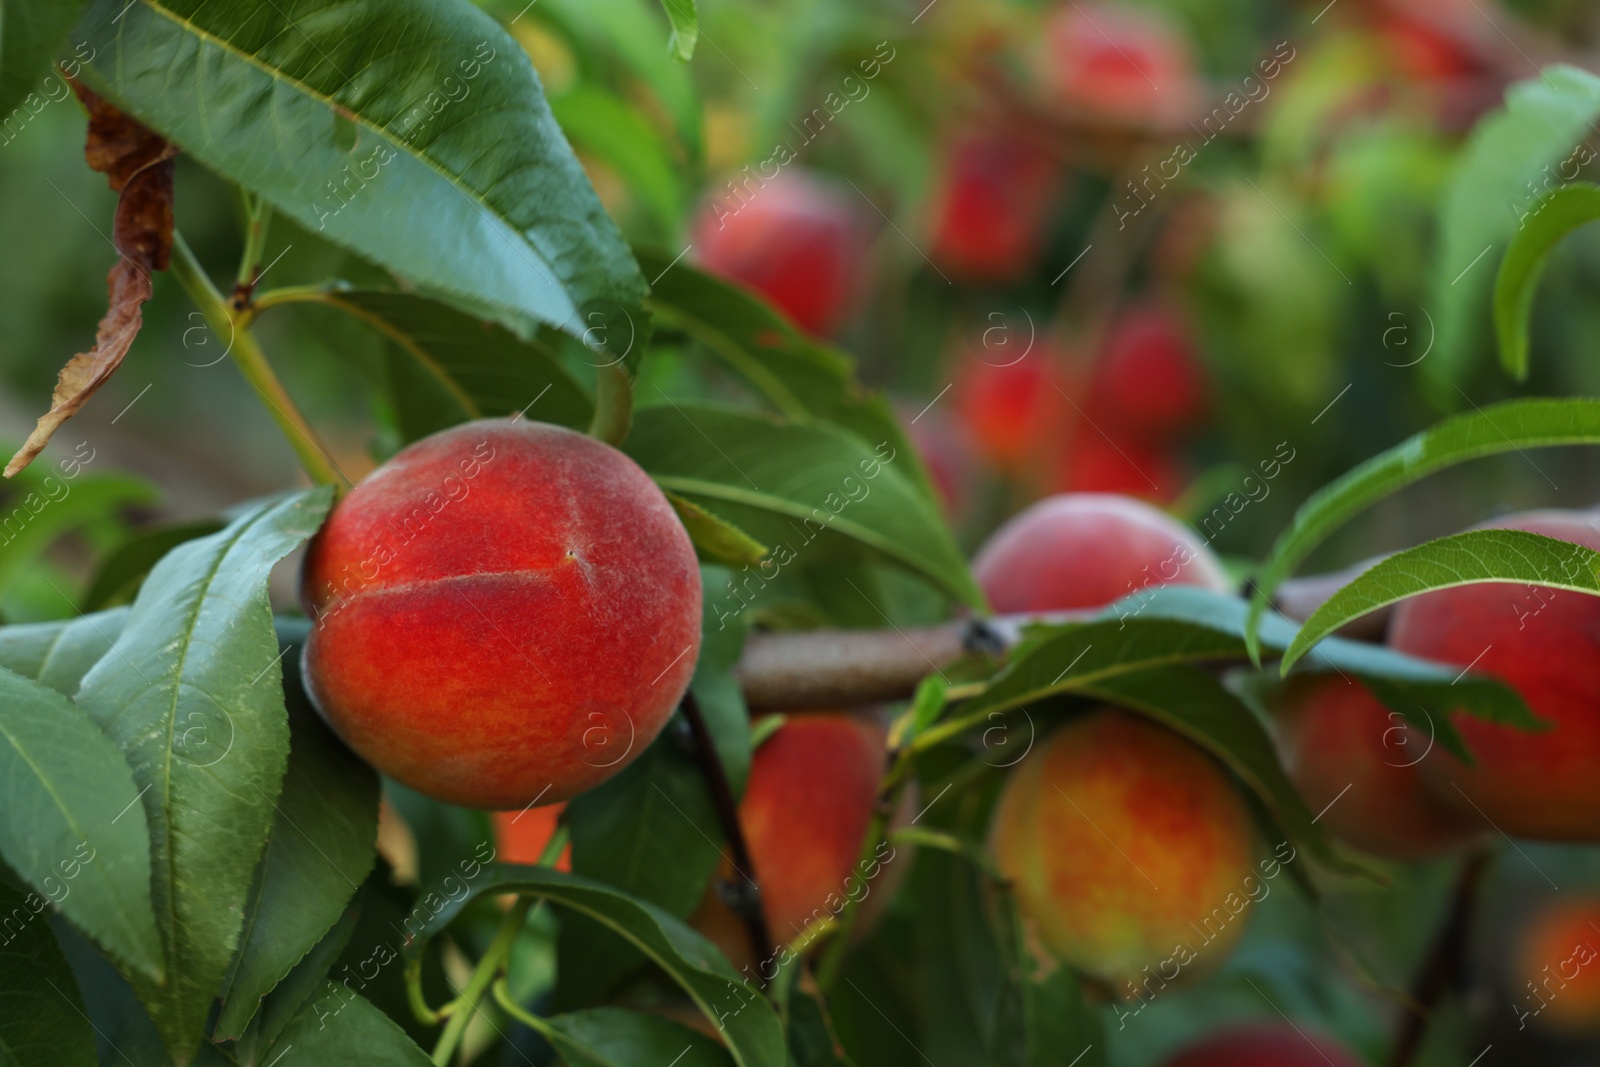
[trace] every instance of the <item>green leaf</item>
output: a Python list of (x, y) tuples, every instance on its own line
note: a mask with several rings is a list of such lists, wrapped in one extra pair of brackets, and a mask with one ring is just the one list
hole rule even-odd
[(0, 879), (0, 916), (5, 916), (4, 939), (0, 946), (0, 1042), (0, 1063), (10, 1067), (95, 1067), (97, 1060), (95, 1045), (76, 980), (64, 958), (44, 914), (49, 902), (33, 893), (24, 894)]
[(326, 991), (330, 971), (357, 929), (359, 918), (357, 910), (353, 907), (343, 912), (339, 919), (323, 938), (293, 967), (289, 973), (262, 1001), (244, 1036), (234, 1047), (241, 1064), (262, 1063), (261, 1050), (270, 1047), (305, 1004), (317, 993)]
[(822, 998), (802, 989), (791, 990), (787, 998), (786, 1029), (788, 1034), (793, 1067), (854, 1067), (834, 1032)]
[[(5, 0), (0, 5), (0, 115), (9, 116), (14, 109), (24, 105), (27, 97), (39, 88), (48, 74), (51, 58), (60, 47), (84, 6), (85, 0), (54, 0), (45, 4), (34, 0)], [(15, 135), (7, 129), (5, 144)]]
[(729, 1067), (733, 1061), (717, 1041), (668, 1019), (612, 1007), (600, 1007), (541, 1019), (537, 1028), (569, 1067), (690, 1067)]
[(0, 593), (9, 588), (32, 562), (64, 534), (86, 524), (112, 515), (130, 504), (153, 504), (159, 495), (148, 483), (123, 475), (85, 476), (77, 480), (48, 472), (26, 481), (26, 471), (15, 480), (19, 483), (0, 508), (0, 582)]
[(1085, 1001), (1082, 985), (1072, 970), (1057, 964), (1044, 973), (1031, 956), (1014, 897), (1010, 892), (993, 893), (1006, 981), (1002, 991), (993, 1038), (998, 1047), (995, 1062), (1003, 1067), (1053, 1067), (1070, 1062), (1075, 1067), (1105, 1067), (1107, 1056), (1102, 1021)]
[(107, 653), (123, 630), (129, 609), (119, 608), (82, 616), (70, 621), (16, 625), (0, 628), (0, 667), (41, 683), (69, 697), (75, 695), (83, 677), (94, 664)]
[(1528, 217), (1513, 235), (1497, 276), (1494, 295), (1495, 329), (1503, 368), (1518, 381), (1526, 380), (1529, 358), (1529, 325), (1535, 293), (1550, 252), (1570, 232), (1600, 217), (1600, 186), (1585, 183), (1562, 187), (1539, 199)]
[[(645, 753), (614, 778), (569, 802), (568, 817), (572, 843), (572, 868), (575, 873), (608, 884), (681, 920), (688, 917), (702, 898), (721, 857), (722, 830), (697, 762), (684, 751), (687, 725), (678, 715)], [(643, 960), (635, 949), (599, 924), (581, 919), (562, 924), (561, 980), (563, 1003), (579, 1003), (602, 998), (621, 975)]]
[(289, 758), (275, 817), (245, 915), (238, 952), (223, 997), (223, 1006), (212, 1036), (218, 1040), (239, 1038), (263, 998), (318, 944), (338, 920), (372, 866), (377, 829), (379, 787), (376, 772), (352, 754), (326, 726), (309, 701), (300, 678), (299, 655), (303, 638), (285, 646), (284, 687), (291, 731)]
[(83, 600), (82, 609), (88, 612), (131, 601), (139, 585), (152, 567), (168, 552), (182, 543), (217, 532), (225, 525), (220, 521), (208, 519), (152, 528), (135, 533), (110, 553), (100, 565)]
[(55, 690), (0, 669), (0, 855), (24, 879), (123, 966), (154, 980), (162, 975), (162, 956), (150, 894), (150, 835), (139, 801), (140, 791), (120, 751), (79, 708)]
[(150, 573), (112, 650), (91, 669), (78, 692), (78, 703), (117, 744), (132, 767), (151, 827), (152, 893), (168, 976), (165, 985), (130, 976), (177, 1063), (187, 1063), (199, 1042), (207, 1014), (233, 959), (257, 866), (274, 820), (289, 747), (278, 647), (265, 585), (271, 567), (317, 530), (331, 503), (331, 489), (325, 487), (254, 506), (217, 534), (185, 543), (167, 555)]
[(1600, 115), (1600, 78), (1573, 67), (1558, 65), (1545, 69), (1538, 78), (1515, 83), (1507, 91), (1505, 107), (1479, 121), (1441, 201), (1439, 217), (1440, 243), (1432, 286), (1431, 304), (1437, 330), (1435, 352), (1423, 367), (1445, 398), (1455, 400), (1449, 384), (1459, 378), (1488, 324), (1482, 320), (1498, 259), (1519, 225), (1519, 219), (1536, 198), (1531, 184), (1544, 177), (1544, 168), (1566, 159), (1589, 138), (1591, 125)]
[(1449, 418), (1364, 462), (1310, 496), (1297, 510), (1290, 526), (1278, 538), (1256, 577), (1247, 632), (1253, 656), (1260, 650), (1255, 628), (1278, 586), (1330, 534), (1378, 500), (1441, 469), (1476, 458), (1537, 447), (1600, 443), (1600, 401), (1585, 399), (1532, 399), (1508, 401)]
[(468, 420), (524, 413), (530, 418), (578, 429), (586, 429), (594, 411), (590, 397), (567, 370), (558, 351), (559, 335), (544, 329), (527, 341), (506, 329), (427, 298), (409, 293), (331, 287), (288, 292), (293, 302), (312, 302), (336, 309), (365, 323), (390, 340), (387, 388), (393, 400), (403, 438), (409, 442)]
[(661, 0), (673, 31), (669, 40), (669, 48), (676, 57), (686, 62), (692, 59), (699, 34), (696, 0)]
[(737, 527), (697, 504), (675, 493), (667, 491), (666, 495), (703, 558), (709, 562), (724, 563), (734, 566), (750, 566), (758, 564), (768, 553), (768, 549)]
[(793, 420), (809, 415), (839, 424), (874, 447), (886, 443), (895, 455), (898, 468), (932, 503), (939, 499), (921, 460), (883, 398), (867, 391), (854, 376), (854, 361), (846, 354), (808, 338), (755, 293), (684, 264), (663, 253), (636, 248), (641, 265), (654, 279), (650, 305), (664, 327), (679, 330), (696, 340), (702, 348), (751, 385), (777, 413)]
[(1338, 591), (1309, 617), (1282, 658), (1283, 674), (1313, 645), (1353, 619), (1384, 606), (1427, 591), (1483, 582), (1516, 582), (1546, 588), (1600, 594), (1600, 553), (1580, 545), (1521, 530), (1488, 529), (1468, 531), (1431, 541), (1383, 559)]
[(79, 25), (99, 54), (84, 72), (90, 85), (221, 175), (258, 194), (297, 223), (456, 303), (529, 337), (543, 323), (582, 337), (593, 313), (642, 321), (643, 278), (549, 111), (528, 56), (495, 20), (469, 3), (421, 0), (172, 0), (96, 0)]
[(514, 892), (539, 898), (602, 923), (632, 942), (692, 998), (705, 1016), (717, 1026), (734, 1060), (741, 1067), (780, 1067), (786, 1062), (781, 1024), (771, 1005), (743, 981), (710, 942), (671, 915), (600, 882), (544, 868), (493, 865), (472, 882), (465, 896), (448, 899), (407, 948), (413, 955), (475, 899), (484, 894)]
[(656, 232), (668, 240), (683, 230), (685, 190), (674, 168), (670, 149), (657, 129), (633, 102), (593, 85), (579, 84), (551, 102), (552, 110), (562, 129), (579, 150), (598, 159), (617, 173), (639, 204), (645, 208)]
[(431, 1067), (431, 1058), (391, 1019), (345, 984), (326, 982), (323, 994), (308, 1002), (292, 1018), (276, 1041), (256, 1059), (259, 1067), (287, 1066), (300, 1063), (337, 1065), (341, 1067)]
[(858, 437), (822, 423), (789, 421), (706, 406), (673, 402), (639, 409), (624, 449), (665, 489), (712, 508), (773, 548), (776, 563), (817, 552), (814, 539), (829, 543), (833, 549), (853, 545), (847, 556), (860, 556), (860, 550), (916, 573), (964, 604), (982, 605), (982, 596), (933, 503), (901, 471), (900, 464), (911, 455), (884, 442), (875, 451)]

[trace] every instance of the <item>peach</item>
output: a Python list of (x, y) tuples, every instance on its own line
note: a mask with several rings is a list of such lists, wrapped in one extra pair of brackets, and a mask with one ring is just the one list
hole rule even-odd
[(1206, 374), (1187, 328), (1172, 311), (1156, 304), (1125, 313), (1112, 325), (1090, 377), (1087, 409), (1099, 427), (1124, 433), (1139, 441), (1163, 441), (1182, 434), (1202, 422), (1208, 405)]
[[(1480, 815), (1505, 834), (1556, 841), (1600, 841), (1600, 598), (1514, 583), (1484, 583), (1439, 590), (1400, 602), (1391, 617), (1388, 643), (1402, 652), (1498, 676), (1517, 689), (1533, 712), (1554, 728), (1543, 732), (1524, 731), (1463, 715), (1454, 720), (1476, 762), (1470, 768), (1441, 750), (1420, 765), (1427, 783), (1444, 801)], [(1553, 510), (1525, 513), (1496, 521), (1493, 526), (1531, 531), (1600, 550), (1600, 534), (1589, 515)]]
[(1257, 838), (1250, 814), (1230, 779), (1210, 756), (1185, 739), (1141, 717), (1107, 708), (1076, 718), (1052, 734), (1022, 761), (1005, 785), (993, 815), (990, 844), (1001, 872), (1013, 883), (1019, 909), (1042, 944), (1064, 962), (1107, 983), (1119, 996), (1144, 998), (1180, 977), (1193, 977), (1219, 965), (1244, 932), (1249, 905), (1263, 882), (1256, 875)]
[(1310, 1036), (1297, 1026), (1270, 1023), (1235, 1026), (1216, 1032), (1187, 1047), (1166, 1063), (1166, 1067), (1362, 1067), (1362, 1061), (1352, 1053), (1327, 1039)]
[(967, 133), (954, 139), (944, 151), (930, 206), (931, 258), (946, 273), (961, 280), (987, 282), (1013, 281), (1027, 274), (1038, 260), (1062, 169), (1053, 154), (1023, 132), (997, 129)]
[(788, 170), (767, 181), (752, 175), (729, 181), (725, 189), (710, 196), (696, 218), (693, 237), (694, 254), (705, 270), (756, 290), (784, 312), (805, 331), (824, 336), (833, 334), (849, 310), (860, 283), (859, 266), (866, 247), (861, 215), (855, 204), (831, 184), (801, 171)]
[(1151, 586), (1167, 584), (1191, 585), (1225, 592), (1231, 584), (1219, 561), (1191, 529), (1152, 506), (1127, 497), (1106, 494), (1074, 493), (1057, 495), (1035, 503), (1003, 524), (980, 549), (973, 562), (974, 575), (996, 613), (1048, 612), (1101, 607)]
[(315, 622), (303, 652), (307, 688), (321, 714), (351, 748), (383, 773), (440, 800), (494, 811), (563, 801), (606, 780), (644, 750), (672, 714), (691, 678), (700, 641), (701, 587), (694, 547), (661, 490), (630, 459), (604, 443), (567, 429), (521, 420), (481, 420), (435, 434), (403, 449), (342, 499), (308, 549), (302, 573), (302, 602)]
[(1008, 324), (999, 324), (984, 333), (982, 342), (962, 353), (952, 389), (959, 419), (980, 455), (1001, 470), (1017, 471), (1039, 457), (1052, 454), (1073, 414), (1064, 355), (1044, 342), (1032, 342), (1010, 330)]
[(1534, 1018), (1543, 1029), (1573, 1033), (1600, 1029), (1600, 898), (1588, 896), (1563, 898), (1538, 909), (1522, 931), (1515, 949), (1513, 964), (1515, 1006), (1519, 1019)]
[[(811, 712), (792, 714), (755, 752), (738, 815), (760, 891), (769, 933), (776, 945), (794, 944), (808, 937), (824, 919), (837, 916), (850, 896), (861, 901), (865, 918), (890, 897), (907, 860), (883, 843), (865, 869), (858, 870), (864, 839), (871, 821), (887, 754), (887, 732), (874, 723), (845, 713)], [(750, 961), (748, 940), (726, 904), (714, 892), (707, 895), (693, 921), (740, 967)], [(739, 874), (727, 869), (722, 876), (736, 883)]]
[(1165, 124), (1184, 116), (1195, 97), (1193, 65), (1186, 41), (1167, 21), (1151, 10), (1117, 3), (1063, 3), (1045, 28), (1047, 73), (1063, 103), (1092, 117), (1122, 122)]
[[(564, 803), (516, 810), (494, 812), (492, 818), (497, 860), (504, 863), (533, 865), (537, 863), (557, 831)], [(554, 866), (557, 870), (570, 871), (570, 841), (562, 850)]]
[(1481, 837), (1488, 829), (1481, 819), (1443, 803), (1426, 788), (1417, 766), (1428, 754), (1429, 739), (1410, 729), (1359, 683), (1334, 674), (1298, 676), (1290, 681), (1281, 695), (1278, 723), (1285, 767), (1312, 812), (1321, 812), (1320, 822), (1336, 836), (1362, 850), (1399, 861), (1417, 861), (1450, 853)]

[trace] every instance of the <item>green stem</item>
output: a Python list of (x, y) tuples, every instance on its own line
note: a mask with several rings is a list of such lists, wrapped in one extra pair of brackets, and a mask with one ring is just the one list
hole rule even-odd
[(449, 1020), (432, 1054), (434, 1067), (447, 1067), (455, 1053), (467, 1026), (476, 1013), (478, 1005), (505, 963), (535, 901), (529, 897), (519, 897), (506, 915), (489, 947), (475, 969), (466, 987), (449, 1008)]
[(631, 427), (633, 395), (633, 378), (624, 367), (614, 363), (598, 369), (595, 413), (589, 434), (614, 446), (620, 446), (627, 436)]
[[(431, 1056), (435, 1067), (445, 1067), (453, 1056), (470, 1021), (476, 1013), (486, 991), (504, 971), (513, 946), (525, 923), (530, 910), (537, 902), (534, 897), (519, 897), (508, 912), (489, 947), (478, 963), (464, 990), (449, 1004), (435, 1015), (449, 1020)], [(569, 830), (563, 822), (547, 842), (535, 865), (548, 868), (554, 864), (569, 840)]]
[(260, 347), (246, 325), (246, 313), (234, 311), (211, 282), (181, 234), (174, 232), (170, 270), (199, 310), (213, 334), (220, 340), (226, 337), (229, 355), (269, 411), (309, 476), (318, 484), (337, 485), (350, 482), (338, 469), (326, 449), (274, 373)]
[(235, 293), (231, 305), (236, 311), (247, 305), (256, 282), (260, 263), (264, 252), (267, 231), (271, 216), (271, 207), (263, 198), (246, 193), (244, 197), (247, 217), (245, 245), (237, 276)]
[(267, 290), (255, 296), (249, 309), (249, 321), (269, 308), (284, 304), (300, 302), (328, 302), (329, 288), (325, 284), (312, 285), (286, 286)]

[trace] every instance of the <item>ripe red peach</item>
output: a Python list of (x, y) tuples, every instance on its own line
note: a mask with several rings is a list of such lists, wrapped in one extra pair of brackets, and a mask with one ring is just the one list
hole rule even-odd
[(706, 270), (759, 292), (809, 333), (828, 337), (839, 327), (858, 292), (865, 246), (863, 220), (857, 205), (830, 183), (792, 168), (767, 181), (753, 174), (736, 177), (709, 195), (694, 224), (693, 254)]
[(1034, 340), (1003, 323), (987, 329), (979, 342), (962, 351), (952, 389), (958, 417), (980, 455), (998, 468), (1012, 473), (1055, 453), (1073, 417), (1068, 371), (1063, 353), (1042, 340)]
[(321, 714), (352, 749), (378, 769), (410, 787), (447, 802), (494, 810), (565, 800), (611, 777), (646, 748), (671, 715), (690, 679), (700, 643), (701, 587), (695, 552), (672, 507), (648, 476), (622, 453), (584, 434), (531, 421), (481, 420), (435, 434), (403, 449), (342, 499), (308, 549), (302, 575), (302, 601), (314, 624), (303, 654), (307, 687)]
[(1320, 822), (1339, 838), (1365, 851), (1399, 861), (1418, 861), (1451, 853), (1482, 837), (1489, 830), (1483, 820), (1442, 802), (1426, 788), (1417, 765), (1428, 756), (1429, 739), (1410, 729), (1359, 683), (1336, 674), (1299, 676), (1288, 683), (1281, 697), (1278, 722), (1285, 767), (1312, 812), (1321, 812)]
[(1520, 1019), (1531, 1019), (1543, 1029), (1573, 1034), (1600, 1029), (1600, 899), (1590, 895), (1561, 898), (1538, 909), (1519, 933), (1512, 965), (1516, 1011)]
[(1098, 426), (1145, 442), (1166, 441), (1195, 427), (1204, 418), (1208, 403), (1205, 373), (1190, 332), (1173, 311), (1155, 304), (1125, 313), (1112, 325), (1090, 377), (1087, 409)]
[[(1464, 715), (1453, 719), (1476, 762), (1470, 768), (1441, 750), (1419, 765), (1429, 785), (1445, 801), (1480, 816), (1508, 835), (1560, 841), (1600, 841), (1600, 600), (1589, 595), (1512, 583), (1485, 583), (1438, 590), (1398, 603), (1390, 622), (1389, 643), (1402, 652), (1498, 676), (1516, 688), (1534, 713), (1554, 728), (1541, 732), (1524, 731)], [(1552, 510), (1526, 513), (1496, 521), (1493, 526), (1529, 531), (1600, 550), (1600, 535), (1590, 514)]]
[(1252, 901), (1263, 899), (1271, 887), (1256, 873), (1257, 838), (1250, 815), (1234, 784), (1210, 756), (1187, 740), (1137, 715), (1103, 708), (1076, 719), (1054, 732), (1024, 759), (1006, 783), (993, 816), (991, 846), (1001, 872), (1013, 883), (1017, 904), (1039, 941), (1062, 961), (1103, 981), (1124, 999), (1152, 997), (1168, 983), (1210, 971), (1220, 964), (1243, 933)]
[(1122, 122), (1163, 125), (1185, 116), (1195, 99), (1193, 64), (1186, 41), (1173, 26), (1151, 9), (1121, 4), (1071, 2), (1059, 7), (1045, 29), (1045, 65), (1047, 74), (1063, 104), (1092, 117)]
[(1267, 1023), (1237, 1026), (1216, 1032), (1187, 1047), (1167, 1063), (1164, 1067), (1362, 1067), (1363, 1061), (1352, 1053), (1328, 1039), (1308, 1035), (1303, 1027)]
[(952, 140), (943, 152), (930, 205), (930, 257), (945, 273), (960, 280), (984, 282), (1012, 281), (1029, 273), (1036, 263), (1044, 240), (1062, 169), (1053, 153), (1024, 132), (1000, 128), (967, 133)]
[(994, 611), (1002, 613), (1048, 612), (1101, 607), (1155, 585), (1176, 584), (1225, 591), (1232, 586), (1220, 563), (1193, 530), (1148, 504), (1124, 496), (1069, 492), (1039, 501), (1004, 523), (988, 540), (974, 558), (973, 573)]
[[(516, 810), (494, 812), (492, 817), (497, 861), (510, 864), (536, 864), (558, 829), (564, 803)], [(570, 841), (562, 850), (554, 866), (557, 870), (570, 871)]]
[[(794, 945), (817, 932), (823, 920), (837, 916), (850, 896), (861, 901), (862, 918), (868, 919), (889, 899), (908, 860), (885, 843), (878, 848), (867, 869), (857, 869), (872, 816), (887, 755), (887, 731), (873, 722), (844, 713), (808, 712), (788, 715), (782, 725), (755, 750), (744, 796), (739, 804), (739, 820), (751, 858), (769, 933), (776, 945)], [(729, 909), (713, 891), (703, 901), (694, 921), (739, 966), (751, 961), (747, 937)], [(721, 876), (737, 882), (740, 873), (726, 869)]]

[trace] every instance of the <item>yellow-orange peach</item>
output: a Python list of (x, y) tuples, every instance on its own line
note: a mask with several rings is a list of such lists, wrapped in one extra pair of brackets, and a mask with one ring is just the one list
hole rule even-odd
[(1106, 983), (1124, 999), (1147, 998), (1171, 982), (1208, 971), (1221, 963), (1246, 928), (1249, 908), (1271, 890), (1266, 883), (1282, 869), (1274, 860), (1256, 868), (1257, 837), (1250, 816), (1233, 783), (1210, 756), (1185, 739), (1139, 716), (1104, 708), (1075, 719), (1045, 739), (1017, 768), (1004, 788), (992, 819), (991, 845), (1001, 872), (1013, 883), (1018, 906), (1043, 945), (1062, 960)]
[(672, 507), (648, 476), (620, 451), (580, 433), (532, 421), (481, 420), (440, 432), (402, 450), (342, 499), (307, 551), (301, 598), (314, 623), (303, 653), (307, 687), (319, 711), (351, 748), (382, 772), (438, 800), (494, 810), (565, 800), (612, 776), (647, 747), (669, 718), (689, 683), (700, 643), (701, 587), (695, 552)]

